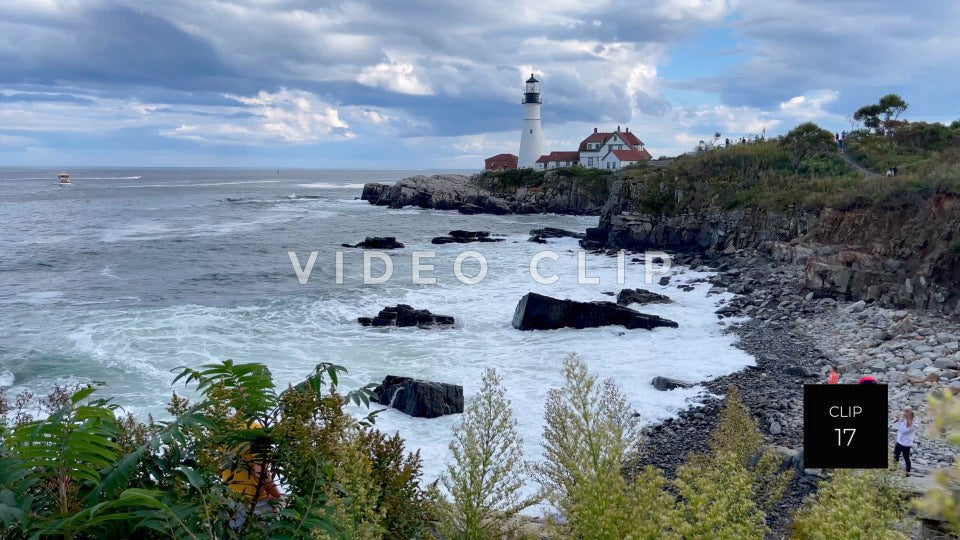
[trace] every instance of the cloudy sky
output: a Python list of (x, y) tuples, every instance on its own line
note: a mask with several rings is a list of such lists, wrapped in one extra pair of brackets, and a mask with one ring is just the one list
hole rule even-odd
[(953, 2), (750, 0), (546, 0), (355, 0), (1, 0), (0, 5), (0, 165), (91, 165), (403, 168), (480, 168), (484, 156), (519, 149), (521, 82), (534, 71), (543, 82), (543, 128), (550, 149), (571, 149), (594, 127), (631, 126), (654, 156), (685, 151), (716, 130), (732, 138), (758, 133), (779, 134), (801, 121), (813, 120), (832, 130), (850, 128), (845, 115), (885, 93), (898, 92), (911, 103), (908, 118), (950, 122), (959, 117), (957, 63), (960, 54), (960, 4)]

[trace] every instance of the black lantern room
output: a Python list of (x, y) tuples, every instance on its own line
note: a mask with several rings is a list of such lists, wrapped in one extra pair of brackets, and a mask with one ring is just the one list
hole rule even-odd
[(524, 104), (529, 103), (541, 103), (540, 88), (540, 83), (531, 73), (531, 77), (526, 81), (525, 88), (525, 92), (523, 102)]

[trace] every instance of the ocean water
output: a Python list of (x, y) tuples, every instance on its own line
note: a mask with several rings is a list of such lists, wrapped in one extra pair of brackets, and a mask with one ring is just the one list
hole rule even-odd
[[(160, 414), (172, 390), (172, 369), (229, 359), (267, 363), (280, 385), (299, 381), (320, 361), (335, 362), (350, 369), (341, 386), (351, 389), (394, 373), (463, 385), (468, 403), (478, 389), (484, 368), (495, 367), (503, 378), (530, 459), (538, 459), (544, 401), (548, 390), (561, 384), (563, 357), (578, 353), (599, 377), (615, 379), (646, 422), (659, 421), (698, 401), (703, 388), (658, 392), (648, 384), (657, 374), (698, 381), (730, 373), (754, 362), (733, 345), (735, 339), (713, 313), (729, 295), (707, 295), (708, 283), (683, 293), (675, 285), (706, 275), (674, 267), (671, 285), (644, 284), (643, 264), (627, 263), (624, 286), (617, 283), (616, 258), (586, 254), (586, 275), (601, 280), (597, 285), (578, 285), (578, 246), (573, 239), (552, 240), (547, 246), (526, 242), (530, 228), (552, 226), (582, 231), (598, 218), (551, 215), (495, 216), (415, 209), (390, 210), (357, 200), (365, 181), (391, 182), (421, 171), (182, 169), (74, 169), (72, 187), (57, 186), (55, 169), (0, 169), (0, 384), (13, 394), (25, 389), (41, 393), (55, 384), (102, 380), (109, 386), (103, 391), (136, 415)], [(618, 327), (521, 333), (510, 326), (517, 301), (529, 291), (582, 300), (598, 300), (625, 287), (643, 287), (672, 296), (674, 304), (645, 306), (642, 310), (679, 321), (680, 329), (628, 330)], [(380, 429), (401, 432), (410, 448), (421, 450), (427, 481), (437, 477), (447, 461), (450, 431), (460, 418), (414, 419), (389, 409), (378, 417)], [(457, 327), (443, 330), (364, 328), (355, 321), (399, 302), (457, 317)], [(408, 247), (391, 253), (395, 274), (388, 282), (376, 285), (362, 283), (362, 251), (340, 248), (340, 244), (383, 235), (395, 236)], [(480, 284), (464, 285), (452, 273), (456, 255), (472, 249), (487, 259), (487, 276)], [(434, 246), (430, 239), (453, 229), (488, 230), (504, 242)], [(543, 274), (554, 272), (561, 278), (554, 285), (538, 285), (529, 274), (530, 257), (542, 249), (554, 250), (560, 259), (540, 263)], [(412, 284), (411, 252), (436, 252), (420, 264), (434, 264), (435, 285)], [(300, 285), (287, 252), (293, 250), (304, 263), (312, 250), (319, 254), (307, 284)], [(343, 284), (336, 284), (336, 251), (343, 251)], [(476, 261), (467, 261), (462, 270), (470, 276), (480, 270)]]

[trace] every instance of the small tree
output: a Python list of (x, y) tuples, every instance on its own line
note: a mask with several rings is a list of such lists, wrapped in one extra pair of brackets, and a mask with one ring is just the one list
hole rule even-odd
[(877, 103), (860, 107), (853, 115), (854, 120), (858, 122), (862, 122), (865, 127), (873, 130), (878, 133), (881, 129), (880, 115), (882, 114), (882, 109)]
[(807, 122), (799, 125), (785, 135), (782, 141), (782, 145), (789, 155), (795, 169), (795, 173), (799, 173), (800, 168), (806, 158), (832, 151), (835, 147), (834, 135), (811, 122)]
[(753, 476), (739, 461), (733, 453), (726, 452), (713, 456), (693, 455), (678, 471), (675, 485), (681, 497), (679, 504), (681, 518), (677, 528), (684, 538), (708, 538), (721, 540), (762, 539), (767, 531), (764, 512), (758, 507), (750, 496), (753, 485)]
[(626, 454), (637, 442), (637, 420), (632, 416), (627, 400), (612, 381), (607, 381), (602, 388), (581, 359), (571, 354), (564, 362), (565, 387), (550, 391), (546, 402), (544, 437), (545, 462), (536, 467), (536, 473), (543, 487), (546, 499), (558, 509), (564, 519), (562, 524), (554, 524), (559, 530), (559, 536), (585, 539), (627, 538), (633, 533), (636, 509), (647, 507), (645, 502), (638, 506), (631, 498), (622, 470)]
[(863, 122), (865, 127), (872, 129), (878, 134), (884, 134), (887, 128), (891, 126), (908, 107), (908, 103), (904, 100), (899, 95), (891, 93), (881, 97), (878, 103), (866, 105), (859, 108), (853, 115), (854, 121)]
[(454, 439), (450, 446), (455, 463), (447, 466), (447, 472), (442, 481), (452, 497), (452, 502), (445, 504), (446, 524), (452, 538), (464, 540), (482, 540), (490, 538), (513, 537), (519, 525), (515, 518), (522, 510), (534, 504), (538, 499), (522, 496), (523, 481), (522, 442), (517, 433), (515, 421), (499, 377), (493, 369), (487, 369), (483, 377), (481, 391), (466, 410), (462, 423), (453, 429)]
[(818, 493), (810, 503), (796, 514), (794, 524), (794, 538), (798, 540), (826, 540), (840, 537), (885, 540), (905, 540), (909, 537), (904, 532), (906, 514), (903, 493), (894, 483), (889, 471), (864, 471), (838, 470), (829, 481), (823, 482)]
[(782, 497), (792, 478), (792, 471), (779, 472), (781, 460), (775, 452), (765, 449), (764, 440), (748, 410), (741, 400), (736, 387), (730, 387), (716, 427), (711, 435), (709, 445), (715, 455), (730, 454), (743, 467), (749, 472), (752, 480), (752, 497), (758, 508), (768, 513)]
[(879, 102), (879, 106), (884, 117), (885, 124), (890, 122), (892, 120), (897, 120), (902, 113), (908, 108), (908, 104), (903, 98), (896, 94), (891, 93), (880, 98)]

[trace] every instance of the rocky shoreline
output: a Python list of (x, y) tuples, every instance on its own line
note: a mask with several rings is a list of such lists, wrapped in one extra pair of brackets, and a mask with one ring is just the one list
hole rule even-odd
[[(717, 311), (718, 318), (742, 317), (729, 328), (739, 339), (735, 345), (755, 357), (756, 365), (732, 374), (707, 381), (688, 381), (702, 384), (709, 394), (674, 418), (646, 427), (641, 463), (655, 465), (671, 476), (690, 452), (704, 452), (727, 389), (735, 385), (768, 442), (784, 454), (784, 468), (793, 467), (797, 473), (784, 499), (768, 516), (772, 539), (788, 536), (793, 512), (816, 487), (822, 471), (803, 468), (802, 449), (803, 384), (826, 382), (829, 365), (838, 365), (842, 383), (855, 383), (866, 374), (889, 386), (890, 419), (910, 405), (922, 423), (929, 423), (928, 396), (946, 390), (960, 394), (960, 296), (956, 291), (959, 246), (952, 231), (960, 230), (960, 199), (939, 197), (898, 207), (847, 211), (796, 209), (774, 212), (758, 209), (690, 209), (675, 216), (651, 215), (641, 203), (644, 186), (613, 179), (608, 198), (595, 213), (596, 199), (585, 200), (583, 191), (519, 192), (504, 200), (466, 178), (415, 177), (390, 186), (367, 184), (362, 199), (396, 208), (410, 205), (472, 213), (516, 213), (549, 212), (601, 215), (597, 228), (588, 229), (580, 244), (585, 249), (613, 254), (619, 249), (642, 252), (647, 249), (675, 250), (674, 263), (698, 270), (712, 270), (710, 294), (728, 292), (737, 295)], [(914, 471), (922, 477), (953, 465), (956, 453), (947, 443), (921, 435), (912, 452)], [(668, 282), (687, 291), (693, 282), (681, 271)], [(896, 429), (888, 431), (892, 449)], [(535, 234), (531, 241), (544, 241)]]
[(593, 183), (559, 176), (554, 170), (542, 174), (536, 185), (526, 186), (503, 187), (481, 175), (468, 176), (453, 174), (445, 174), (430, 176), (416, 176), (402, 179), (393, 184), (369, 183), (365, 185), (360, 198), (372, 204), (392, 208), (415, 207), (457, 211), (463, 214), (514, 214), (550, 213), (584, 215), (599, 215), (608, 195), (608, 181), (604, 179)]
[[(816, 486), (821, 471), (802, 469), (802, 444), (803, 384), (825, 382), (829, 364), (840, 365), (841, 383), (856, 383), (862, 375), (871, 375), (890, 386), (890, 418), (907, 406), (915, 409), (921, 422), (928, 421), (927, 396), (945, 388), (960, 392), (960, 374), (957, 370), (959, 324), (946, 316), (920, 310), (895, 310), (853, 301), (838, 301), (828, 298), (817, 299), (804, 290), (800, 266), (781, 263), (755, 250), (742, 250), (704, 260), (702, 255), (678, 254), (674, 261), (700, 270), (715, 269), (718, 273), (711, 277), (712, 291), (731, 291), (738, 295), (718, 311), (718, 317), (749, 317), (745, 322), (734, 323), (730, 330), (740, 337), (736, 345), (756, 358), (756, 366), (702, 383), (710, 394), (700, 407), (687, 408), (674, 418), (646, 428), (641, 464), (656, 465), (672, 475), (688, 453), (708, 451), (707, 440), (717, 420), (723, 396), (731, 385), (736, 387), (770, 445), (777, 447), (785, 454), (784, 467), (794, 467), (797, 474), (784, 500), (767, 517), (774, 539), (788, 534), (793, 512)], [(914, 472), (924, 475), (952, 465), (956, 451), (944, 442), (920, 436), (913, 452)], [(680, 274), (671, 281), (680, 286), (691, 282)], [(890, 430), (891, 449), (896, 431)]]

